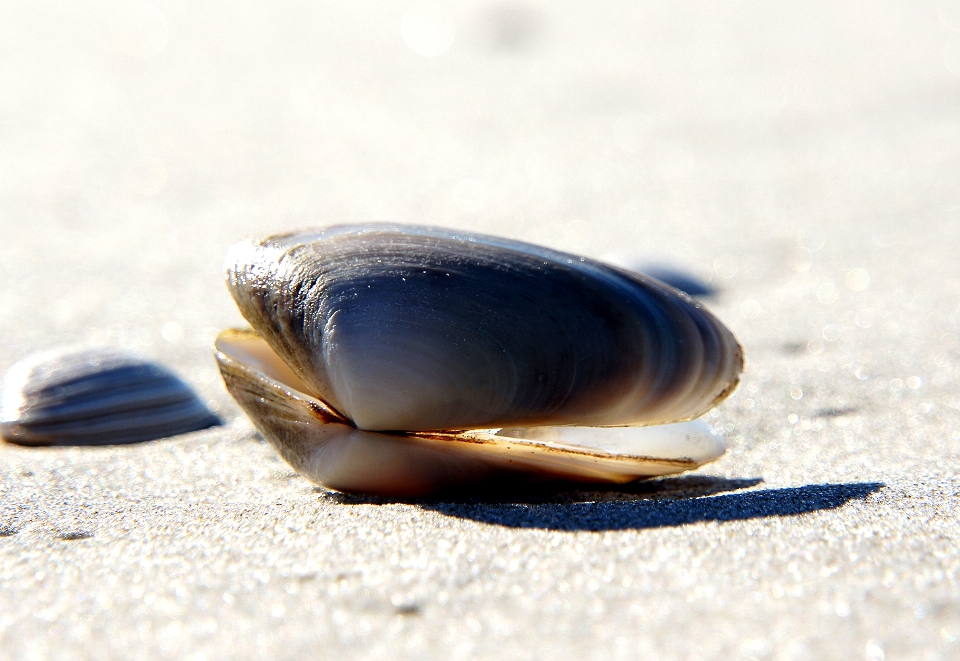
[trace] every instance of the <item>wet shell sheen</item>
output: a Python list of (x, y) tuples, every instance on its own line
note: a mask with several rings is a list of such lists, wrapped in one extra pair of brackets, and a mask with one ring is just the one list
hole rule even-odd
[(220, 424), (219, 420), (178, 377), (162, 366), (119, 351), (107, 349), (55, 350), (33, 355), (12, 366), (5, 376), (0, 409), (0, 438), (22, 445), (70, 445), (115, 444), (145, 441), (203, 429)]
[(507, 239), (434, 228), (375, 224), (326, 228), (243, 242), (231, 249), (226, 264), (227, 283), (244, 317), (300, 380), (302, 389), (360, 430), (432, 431), (574, 425), (581, 426), (653, 425), (693, 419), (704, 413), (734, 390), (742, 367), (742, 350), (730, 331), (693, 299), (651, 278), (581, 257)]

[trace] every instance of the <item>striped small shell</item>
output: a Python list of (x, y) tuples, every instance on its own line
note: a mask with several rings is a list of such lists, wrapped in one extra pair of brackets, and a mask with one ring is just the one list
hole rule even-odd
[(198, 430), (220, 424), (219, 420), (177, 376), (162, 366), (116, 350), (108, 349), (54, 350), (33, 355), (12, 366), (5, 376), (0, 411), (0, 436), (10, 442), (23, 445), (95, 445), (140, 442)]

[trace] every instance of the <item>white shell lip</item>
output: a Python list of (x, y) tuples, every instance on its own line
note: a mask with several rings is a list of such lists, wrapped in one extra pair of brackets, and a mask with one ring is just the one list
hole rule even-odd
[(698, 466), (714, 461), (726, 452), (725, 440), (702, 419), (659, 425), (635, 427), (535, 427), (523, 429), (500, 429), (494, 436), (532, 442), (570, 452), (594, 453), (632, 459), (636, 461), (653, 460), (687, 461)]
[(226, 330), (216, 340), (216, 357), (228, 389), (264, 436), (296, 470), (312, 482), (335, 490), (397, 496), (418, 496), (507, 473), (519, 476), (592, 482), (624, 483), (638, 479), (682, 473), (721, 457), (726, 449), (723, 438), (701, 420), (644, 427), (548, 427), (436, 432), (378, 432), (361, 430), (316, 396), (310, 394), (308, 388), (255, 332), (248, 330)]

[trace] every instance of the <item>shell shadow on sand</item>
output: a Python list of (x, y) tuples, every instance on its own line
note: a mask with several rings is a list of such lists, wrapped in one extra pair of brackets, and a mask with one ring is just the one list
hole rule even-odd
[[(760, 478), (730, 479), (706, 476), (682, 476), (649, 480), (611, 488), (605, 485), (574, 485), (570, 483), (544, 483), (524, 485), (494, 484), (466, 493), (449, 492), (434, 499), (403, 501), (449, 516), (513, 528), (524, 528), (566, 531), (602, 531), (674, 527), (703, 522), (726, 522), (762, 518), (791, 516), (839, 508), (852, 501), (865, 499), (886, 486), (879, 482), (813, 484), (797, 487), (752, 490), (741, 493), (729, 492), (753, 488), (763, 482)], [(379, 498), (323, 492), (341, 504), (379, 504), (398, 501)]]

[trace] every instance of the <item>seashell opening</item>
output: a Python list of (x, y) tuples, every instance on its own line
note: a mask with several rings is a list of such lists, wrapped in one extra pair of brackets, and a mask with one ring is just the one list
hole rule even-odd
[(729, 330), (691, 298), (654, 279), (583, 258), (505, 239), (433, 228), (377, 224), (335, 227), (242, 242), (230, 250), (225, 265), (228, 287), (254, 331), (225, 331), (217, 340), (217, 357), (227, 387), (263, 434), (297, 470), (316, 483), (341, 490), (410, 495), (422, 493), (507, 471), (572, 479), (617, 482), (684, 471), (715, 459), (725, 451), (722, 439), (696, 418), (734, 390), (743, 364), (742, 350)]
[(702, 420), (647, 427), (546, 427), (437, 432), (373, 432), (359, 429), (324, 402), (300, 389), (304, 384), (255, 331), (226, 330), (216, 339), (216, 355), (226, 386), (263, 435), (295, 470), (315, 484), (338, 490), (396, 496), (420, 496), (446, 488), (503, 475), (595, 482), (623, 483), (642, 478), (679, 473), (717, 459), (725, 453), (725, 441)]

